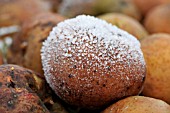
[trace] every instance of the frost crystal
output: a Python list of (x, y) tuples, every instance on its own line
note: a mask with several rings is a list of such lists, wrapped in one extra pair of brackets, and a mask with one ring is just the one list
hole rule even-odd
[[(67, 90), (64, 86), (55, 84), (50, 82), (51, 77), (55, 82), (56, 78), (50, 76), (55, 75), (63, 73), (68, 73), (70, 77), (77, 77), (78, 81), (77, 82), (80, 86), (79, 82), (85, 80), (90, 82), (92, 78), (93, 80), (97, 76), (92, 76), (96, 73), (101, 73), (97, 80), (100, 80), (100, 76), (108, 75), (111, 73), (118, 73), (114, 75), (115, 79), (121, 76), (121, 78), (127, 81), (131, 79), (130, 75), (131, 76), (136, 76), (136, 78), (143, 75), (137, 72), (145, 68), (145, 64), (141, 50), (139, 41), (134, 37), (126, 32), (120, 29), (115, 26), (113, 26), (105, 21), (89, 16), (82, 15), (75, 18), (66, 20), (60, 23), (55, 27), (53, 29), (47, 39), (43, 44), (43, 46), (41, 50), (42, 54), (41, 55), (43, 67), (47, 81), (54, 89), (54, 85), (60, 89)], [(86, 70), (85, 73), (81, 73), (86, 76), (83, 76), (79, 75), (81, 70)], [(133, 69), (129, 68), (133, 65), (137, 65)], [(136, 74), (130, 74), (136, 70)], [(82, 86), (83, 87), (90, 87), (87, 83), (87, 86)], [(65, 70), (70, 70), (69, 72), (65, 72)], [(63, 77), (63, 81), (61, 82), (65, 82), (65, 79)], [(72, 69), (76, 69), (73, 72)]]

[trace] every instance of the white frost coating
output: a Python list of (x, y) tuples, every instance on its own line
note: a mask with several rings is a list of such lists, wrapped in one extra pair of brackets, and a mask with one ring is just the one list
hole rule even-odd
[[(103, 70), (100, 75), (102, 76), (109, 73), (116, 72), (120, 74), (116, 76), (126, 75), (122, 70), (125, 70), (126, 68), (129, 73), (133, 72), (135, 70), (140, 70), (141, 67), (138, 67), (137, 64), (143, 65), (144, 69), (145, 62), (143, 58), (143, 55), (140, 48), (140, 44), (138, 40), (134, 37), (126, 32), (110, 24), (103, 20), (98, 19), (91, 16), (80, 15), (75, 18), (66, 20), (60, 23), (55, 27), (54, 27), (46, 41), (44, 42), (41, 50), (42, 54), (41, 55), (43, 67), (47, 81), (47, 82), (51, 82), (47, 79), (52, 75), (51, 70), (52, 69), (58, 72), (65, 70), (63, 69), (59, 70), (55, 69), (55, 65), (60, 65), (62, 68), (67, 62), (70, 66), (76, 64), (76, 70), (80, 70), (84, 69), (83, 62), (84, 61), (87, 67), (88, 65), (92, 67), (86, 68), (88, 75), (92, 70), (98, 73), (98, 70)], [(128, 69), (132, 64), (136, 65), (135, 69), (129, 71)], [(131, 78), (124, 76), (122, 76), (122, 79), (128, 80)], [(76, 77), (77, 73), (76, 72), (71, 74)], [(145, 76), (143, 75), (130, 75), (133, 76)], [(108, 73), (105, 70), (112, 69)], [(122, 65), (113, 65), (119, 63)], [(124, 67), (123, 64), (128, 64)], [(85, 77), (81, 80), (86, 79)]]

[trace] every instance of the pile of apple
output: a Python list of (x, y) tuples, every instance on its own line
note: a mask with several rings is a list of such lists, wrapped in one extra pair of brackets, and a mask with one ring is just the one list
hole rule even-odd
[[(170, 113), (170, 0), (0, 0), (0, 45), (1, 49), (0, 54), (0, 99), (0, 112), (5, 113), (11, 112), (13, 113), (22, 112), (26, 113), (36, 112), (66, 113), (70, 112), (75, 113), (88, 113), (92, 112), (115, 113)], [(95, 16), (97, 18), (104, 20), (133, 35), (140, 41), (142, 50), (146, 64), (146, 78), (143, 87), (143, 89), (139, 95), (133, 95), (115, 102), (114, 102), (108, 106), (96, 109), (89, 109), (79, 108), (79, 106), (72, 106), (64, 102), (58, 97), (55, 94), (46, 82), (42, 66), (40, 52), (43, 43), (48, 37), (50, 32), (58, 23), (70, 18), (73, 18), (82, 14)], [(14, 93), (21, 97), (10, 96)], [(21, 77), (24, 81), (20, 81), (17, 77)], [(16, 74), (13, 79), (12, 74)], [(14, 101), (10, 101), (10, 99), (14, 99)], [(24, 99), (28, 99), (26, 103)], [(21, 110), (22, 108), (27, 110)]]

